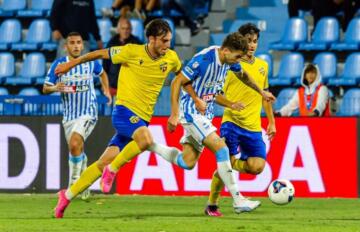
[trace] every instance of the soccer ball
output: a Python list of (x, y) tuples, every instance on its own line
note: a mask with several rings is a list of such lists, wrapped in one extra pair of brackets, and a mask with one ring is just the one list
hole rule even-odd
[(283, 179), (277, 179), (272, 182), (268, 188), (268, 195), (270, 200), (274, 203), (280, 205), (284, 205), (289, 203), (293, 200), (295, 193), (295, 189), (291, 182), (287, 180)]

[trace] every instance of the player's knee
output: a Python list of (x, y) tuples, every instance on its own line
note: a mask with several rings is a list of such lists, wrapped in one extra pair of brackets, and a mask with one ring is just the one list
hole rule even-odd
[(252, 166), (248, 166), (248, 171), (250, 174), (257, 175), (261, 173), (262, 173), (263, 169), (264, 169), (264, 165), (256, 165)]
[(145, 135), (142, 140), (138, 142), (138, 144), (139, 148), (143, 151), (148, 149), (149, 147), (153, 145), (154, 142), (151, 136), (147, 136)]
[(78, 154), (80, 152), (81, 154), (82, 146), (82, 142), (76, 139), (71, 139), (69, 143), (69, 149), (71, 154)]

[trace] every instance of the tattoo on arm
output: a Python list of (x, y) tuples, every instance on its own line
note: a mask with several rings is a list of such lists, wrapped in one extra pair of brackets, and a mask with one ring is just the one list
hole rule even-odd
[(240, 72), (236, 73), (236, 75), (238, 78), (239, 79), (245, 84), (259, 93), (261, 92), (261, 90), (254, 82), (249, 76), (246, 72)]

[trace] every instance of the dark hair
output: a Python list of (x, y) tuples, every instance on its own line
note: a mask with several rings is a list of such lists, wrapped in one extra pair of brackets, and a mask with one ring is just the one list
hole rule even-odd
[(145, 34), (148, 39), (151, 36), (155, 36), (165, 35), (169, 32), (172, 32), (170, 27), (167, 21), (162, 19), (156, 19), (152, 20), (146, 25), (145, 30), (146, 31)]
[(317, 65), (315, 65), (311, 63), (310, 63), (306, 65), (304, 69), (303, 78), (303, 82), (306, 86), (307, 85), (309, 84), (306, 78), (305, 77), (306, 74), (310, 72), (318, 73), (316, 72), (318, 71), (316, 66)]
[(249, 34), (251, 35), (256, 34), (259, 39), (260, 34), (260, 30), (255, 24), (251, 23), (247, 23), (243, 25), (238, 28), (238, 31), (241, 35), (246, 36), (244, 35)]
[(238, 32), (234, 32), (226, 36), (226, 37), (223, 42), (221, 47), (224, 48), (226, 47), (232, 51), (236, 51), (241, 50), (239, 51), (247, 52), (248, 48), (248, 42), (246, 38), (239, 33)]
[(71, 32), (67, 35), (66, 39), (67, 38), (71, 36), (78, 36), (82, 37), (80, 33), (78, 32)]

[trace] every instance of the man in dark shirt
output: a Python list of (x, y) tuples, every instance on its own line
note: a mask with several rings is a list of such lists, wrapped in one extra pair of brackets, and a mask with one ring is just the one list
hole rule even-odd
[[(120, 18), (117, 25), (117, 34), (112, 37), (108, 43), (107, 46), (109, 48), (113, 46), (122, 46), (129, 43), (137, 44), (141, 44), (142, 42), (135, 36), (131, 34), (131, 30), (132, 30), (131, 24), (129, 20), (125, 18)], [(105, 59), (104, 61), (103, 59), (103, 67), (108, 75), (109, 80), (110, 92), (111, 95), (114, 96), (116, 95), (117, 84), (118, 76), (121, 65), (122, 64), (113, 64), (109, 59)]]
[(95, 9), (93, 0), (54, 0), (51, 11), (50, 18), (50, 23), (53, 33), (53, 38), (59, 42), (57, 54), (58, 57), (66, 54), (64, 47), (65, 39), (69, 33), (74, 31), (79, 32), (83, 39), (84, 45), (84, 53), (89, 52), (90, 44), (89, 42), (90, 38), (89, 34), (92, 34), (96, 41), (99, 49), (104, 48), (100, 37), (98, 25), (96, 20)]

